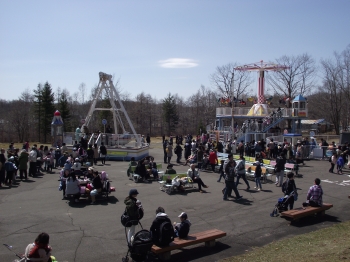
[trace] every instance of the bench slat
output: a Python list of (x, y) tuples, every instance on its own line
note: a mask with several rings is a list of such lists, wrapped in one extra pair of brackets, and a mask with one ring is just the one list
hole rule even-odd
[(328, 203), (324, 203), (322, 207), (311, 207), (309, 206), (304, 209), (302, 207), (291, 210), (285, 211), (282, 212), (281, 215), (282, 216), (291, 218), (296, 219), (314, 214), (320, 212), (330, 209), (333, 205)]
[(186, 239), (183, 239), (175, 238), (173, 242), (168, 245), (170, 246), (164, 247), (159, 247), (155, 245), (152, 246), (152, 252), (155, 253), (162, 253), (188, 246), (213, 240), (226, 236), (226, 233), (220, 230), (216, 229), (211, 229), (213, 230), (208, 230), (203, 232), (193, 233), (189, 235)]

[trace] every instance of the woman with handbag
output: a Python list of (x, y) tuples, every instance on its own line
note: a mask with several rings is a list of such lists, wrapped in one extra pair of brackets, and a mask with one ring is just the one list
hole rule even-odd
[(129, 221), (125, 224), (125, 228), (126, 226), (128, 230), (127, 238), (129, 243), (131, 244), (131, 239), (134, 235), (135, 233), (135, 229), (136, 225), (138, 225), (140, 217), (140, 215), (138, 211), (139, 208), (137, 204), (137, 197), (138, 193), (137, 189), (131, 189), (129, 192), (129, 196), (125, 198), (124, 203), (126, 205), (125, 214), (123, 215), (127, 215), (129, 217)]

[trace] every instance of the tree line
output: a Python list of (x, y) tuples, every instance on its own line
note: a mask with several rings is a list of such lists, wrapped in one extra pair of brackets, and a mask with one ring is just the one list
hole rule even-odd
[[(224, 106), (251, 106), (253, 102), (249, 103), (249, 98), (256, 96), (256, 86), (252, 87), (256, 75), (246, 71), (235, 70), (236, 66), (241, 65), (236, 62), (217, 67), (209, 77), (212, 85), (208, 87), (202, 85), (187, 98), (170, 93), (163, 99), (156, 99), (143, 91), (134, 98), (120, 91), (118, 79), (115, 85), (120, 98), (132, 122), (137, 133), (148, 134), (152, 136), (186, 134), (197, 134), (206, 130), (206, 126), (215, 124), (216, 108), (220, 106), (220, 97), (230, 98), (231, 103)], [(336, 134), (339, 134), (341, 127), (349, 127), (350, 108), (347, 102), (350, 101), (350, 44), (343, 51), (334, 53), (332, 58), (323, 59), (318, 63), (307, 53), (295, 56), (285, 56), (275, 59), (274, 63), (283, 65), (289, 68), (284, 70), (266, 73), (266, 96), (270, 97), (268, 102), (271, 107), (291, 107), (291, 102), (296, 95), (300, 94), (307, 98), (310, 119), (325, 119), (334, 125)], [(16, 142), (33, 141), (46, 142), (51, 141), (51, 123), (55, 110), (59, 110), (63, 119), (65, 132), (74, 132), (77, 127), (81, 125), (81, 120), (85, 118), (98, 87), (93, 87), (89, 95), (83, 82), (79, 87), (79, 91), (72, 94), (66, 89), (58, 88), (54, 91), (50, 83), (46, 82), (37, 86), (33, 91), (27, 89), (14, 101), (0, 100), (0, 142)], [(89, 125), (90, 131), (103, 130), (102, 119), (106, 119), (108, 124), (112, 125), (112, 113), (108, 111), (96, 111)], [(107, 94), (102, 93), (96, 107), (111, 108)], [(126, 129), (130, 130), (127, 121), (123, 121)]]

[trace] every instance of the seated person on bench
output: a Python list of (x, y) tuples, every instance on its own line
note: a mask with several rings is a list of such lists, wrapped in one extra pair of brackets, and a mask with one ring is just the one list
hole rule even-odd
[(74, 172), (71, 172), (67, 180), (66, 181), (66, 194), (67, 196), (72, 195), (74, 196), (75, 202), (79, 202), (80, 194), (80, 187), (79, 182)]
[(182, 238), (186, 238), (188, 235), (190, 229), (191, 223), (188, 219), (187, 213), (183, 212), (178, 216), (180, 218), (181, 222), (179, 223), (174, 222), (174, 228), (175, 228), (174, 232), (176, 237)]
[[(158, 207), (156, 211), (156, 217), (151, 226), (150, 230), (152, 237), (153, 243), (158, 246), (162, 247), (163, 246), (168, 246), (170, 242), (172, 242), (174, 237), (174, 233), (172, 229), (171, 231), (173, 232), (168, 232), (167, 230), (165, 235), (165, 231), (161, 232), (161, 227), (164, 222), (169, 222), (171, 227), (171, 221), (165, 212), (164, 208), (162, 207)], [(164, 242), (161, 242), (161, 236), (163, 237), (162, 238)]]
[(102, 187), (103, 187), (100, 176), (99, 177), (98, 171), (94, 171), (93, 173), (93, 177), (94, 177), (92, 181), (93, 190), (90, 192), (91, 200), (92, 200), (91, 204), (95, 204), (95, 196), (102, 191)]
[(323, 191), (321, 185), (320, 187), (321, 180), (318, 178), (316, 178), (314, 182), (314, 185), (310, 187), (308, 192), (307, 195), (307, 199), (306, 203), (303, 203), (303, 206), (308, 205), (314, 207), (321, 207), (323, 203), (322, 199)]
[(173, 165), (171, 164), (170, 163), (167, 167), (166, 172), (165, 170), (165, 174), (176, 174), (176, 170), (173, 169)]
[(203, 186), (204, 188), (208, 188), (208, 186), (204, 184), (200, 177), (199, 178), (199, 174), (198, 170), (195, 169), (195, 164), (191, 164), (190, 167), (190, 168), (187, 173), (187, 176), (191, 178), (193, 182), (198, 184), (198, 186), (199, 190), (202, 194), (203, 192), (201, 188)]
[(130, 160), (129, 166), (127, 170), (127, 174), (129, 178), (130, 177), (131, 171), (131, 166), (137, 166), (137, 162), (136, 162), (134, 157), (131, 157), (131, 162)]
[(189, 156), (184, 164), (185, 167), (188, 163), (193, 164), (191, 163), (196, 163), (197, 161), (197, 151), (193, 151), (195, 152)]
[(149, 173), (147, 171), (146, 167), (146, 163), (148, 164), (147, 160), (145, 159), (141, 159), (143, 160), (138, 161), (138, 164), (135, 170), (135, 174), (139, 175), (143, 180), (143, 181), (147, 181), (147, 180), (149, 177)]
[(154, 157), (150, 156), (152, 157), (149, 157), (149, 161), (147, 169), (149, 172), (151, 176), (152, 174), (155, 180), (159, 180), (158, 172), (157, 167), (156, 161), (155, 163), (154, 161)]

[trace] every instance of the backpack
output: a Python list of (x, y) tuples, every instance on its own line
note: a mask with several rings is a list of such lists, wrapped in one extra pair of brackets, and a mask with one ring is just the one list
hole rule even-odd
[(159, 244), (162, 245), (167, 245), (173, 241), (174, 239), (174, 230), (173, 226), (169, 221), (165, 221), (160, 225), (159, 238)]

